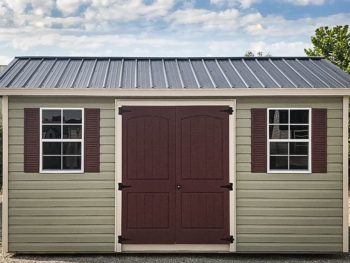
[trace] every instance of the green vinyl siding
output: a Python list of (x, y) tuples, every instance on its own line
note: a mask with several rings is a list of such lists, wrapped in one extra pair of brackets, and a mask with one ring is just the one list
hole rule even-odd
[[(237, 123), (236, 133), (237, 145), (236, 149), (237, 155), (236, 175), (237, 179), (237, 240), (237, 252), (342, 252), (343, 207), (342, 196), (343, 183), (342, 166), (342, 98), (324, 98), (319, 97), (309, 98), (278, 97), (270, 98), (237, 98)], [(251, 129), (251, 108), (271, 108), (295, 108), (327, 108), (328, 127), (327, 152), (328, 172), (324, 174), (317, 173), (313, 174), (294, 174), (285, 173), (281, 174), (251, 173)]]
[[(237, 252), (342, 252), (342, 177), (342, 98), (329, 97), (299, 98), (290, 97), (252, 98), (237, 98), (236, 150), (237, 154), (236, 177)], [(114, 252), (115, 213), (114, 148), (115, 121), (114, 98), (79, 98), (9, 97), (9, 252)], [(328, 108), (328, 174), (277, 174), (251, 173), (250, 118), (250, 108), (295, 107)], [(40, 174), (23, 172), (23, 137), (24, 111), (25, 107), (76, 107), (101, 109), (100, 133), (101, 173), (71, 174)]]
[[(114, 252), (115, 203), (114, 156), (114, 98), (69, 98), (9, 97), (9, 252)], [(101, 154), (100, 173), (70, 174), (50, 174), (24, 173), (23, 168), (24, 108), (34, 108), (37, 107), (67, 107), (100, 108), (101, 141), (100, 150)]]

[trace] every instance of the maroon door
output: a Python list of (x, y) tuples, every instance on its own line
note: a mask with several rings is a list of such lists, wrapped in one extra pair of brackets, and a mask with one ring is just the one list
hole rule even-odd
[(123, 107), (122, 124), (123, 128), (122, 135), (122, 157), (123, 161), (122, 170), (122, 182), (124, 186), (130, 186), (132, 187), (122, 189), (122, 237), (128, 239), (122, 243), (137, 244), (165, 244), (174, 243), (175, 237), (175, 126), (175, 109), (167, 107)]
[(220, 111), (225, 107), (177, 107), (176, 114), (176, 131), (177, 135), (176, 154), (176, 182), (177, 186), (176, 201), (176, 242), (180, 244), (213, 244), (228, 243), (228, 241), (222, 240), (229, 237), (229, 189), (220, 187), (229, 184), (229, 128), (228, 123), (229, 117), (228, 113)]
[(132, 186), (122, 189), (122, 236), (127, 239), (122, 243), (137, 244), (216, 244), (230, 243), (226, 240), (229, 236), (229, 189), (221, 187), (229, 184), (229, 128), (228, 124), (229, 116), (227, 112), (222, 112), (228, 107), (210, 106), (187, 106), (185, 107), (123, 107), (124, 111), (122, 118), (123, 132), (122, 136), (123, 172), (122, 178), (124, 186)]

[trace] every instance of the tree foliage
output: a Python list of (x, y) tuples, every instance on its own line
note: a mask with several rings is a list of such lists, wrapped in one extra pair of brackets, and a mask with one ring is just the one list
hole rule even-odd
[(305, 53), (309, 56), (323, 56), (329, 60), (334, 64), (349, 74), (350, 74), (350, 32), (348, 32), (349, 25), (342, 26), (336, 26), (332, 28), (324, 27), (317, 28), (315, 31), (315, 36), (311, 36), (311, 41), (314, 47), (311, 49), (304, 49)]
[(255, 56), (254, 52), (248, 50), (244, 55), (246, 57), (256, 57), (254, 56), (261, 57), (265, 57), (263, 56), (267, 57), (271, 57), (271, 54), (270, 53), (266, 53), (264, 56), (264, 52), (260, 51), (256, 53), (256, 54)]

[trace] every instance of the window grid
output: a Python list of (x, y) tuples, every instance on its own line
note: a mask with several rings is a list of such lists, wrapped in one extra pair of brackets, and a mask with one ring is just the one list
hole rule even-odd
[[(267, 111), (267, 161), (268, 173), (310, 173), (311, 171), (311, 112), (311, 108), (268, 108)], [(274, 110), (288, 110), (288, 123), (281, 123), (277, 124), (273, 123), (270, 123), (270, 111)], [(288, 126), (288, 139), (270, 139), (270, 129), (269, 131), (270, 126)], [(308, 157), (308, 170), (294, 170), (290, 169), (290, 157), (305, 157)], [(308, 110), (308, 123), (290, 123), (291, 119), (290, 112), (294, 110)], [(291, 139), (291, 126), (308, 126), (308, 139)], [(294, 142), (304, 142), (308, 143), (308, 154), (301, 155), (290, 154), (290, 143)], [(270, 169), (270, 156), (275, 157), (273, 156), (283, 157), (287, 157), (287, 165), (288, 169), (276, 170), (278, 169)], [(270, 154), (270, 142), (287, 142), (287, 154)]]
[[(84, 112), (83, 108), (40, 108), (40, 173), (82, 173), (84, 165), (84, 145), (83, 141), (84, 135)], [(54, 138), (56, 139), (44, 139), (42, 136), (42, 129), (44, 125), (51, 126), (60, 126), (61, 137), (60, 139)], [(61, 118), (60, 123), (43, 123), (42, 114), (44, 110), (60, 110)], [(43, 169), (43, 157), (61, 157), (61, 170), (47, 170)], [(66, 110), (81, 110), (81, 119), (82, 117), (81, 123), (64, 123), (64, 117), (63, 112)], [(81, 139), (71, 139), (63, 138), (64, 134), (63, 135), (64, 126), (81, 126)], [(77, 155), (71, 154), (63, 154), (63, 142), (81, 142), (81, 154)], [(61, 154), (57, 154), (43, 155), (43, 143), (45, 142), (61, 142), (60, 148), (61, 146)], [(82, 157), (80, 162), (81, 168), (72, 170), (63, 169), (63, 161), (64, 157)]]

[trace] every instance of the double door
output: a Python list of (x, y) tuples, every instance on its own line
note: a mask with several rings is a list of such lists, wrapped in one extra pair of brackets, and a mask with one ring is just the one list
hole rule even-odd
[(122, 119), (122, 183), (120, 187), (122, 194), (122, 231), (123, 243), (128, 244), (222, 244), (229, 243), (229, 191), (231, 186), (229, 180), (229, 114), (225, 111), (228, 107), (218, 106), (180, 106), (176, 107), (150, 106), (132, 106), (123, 108)]

